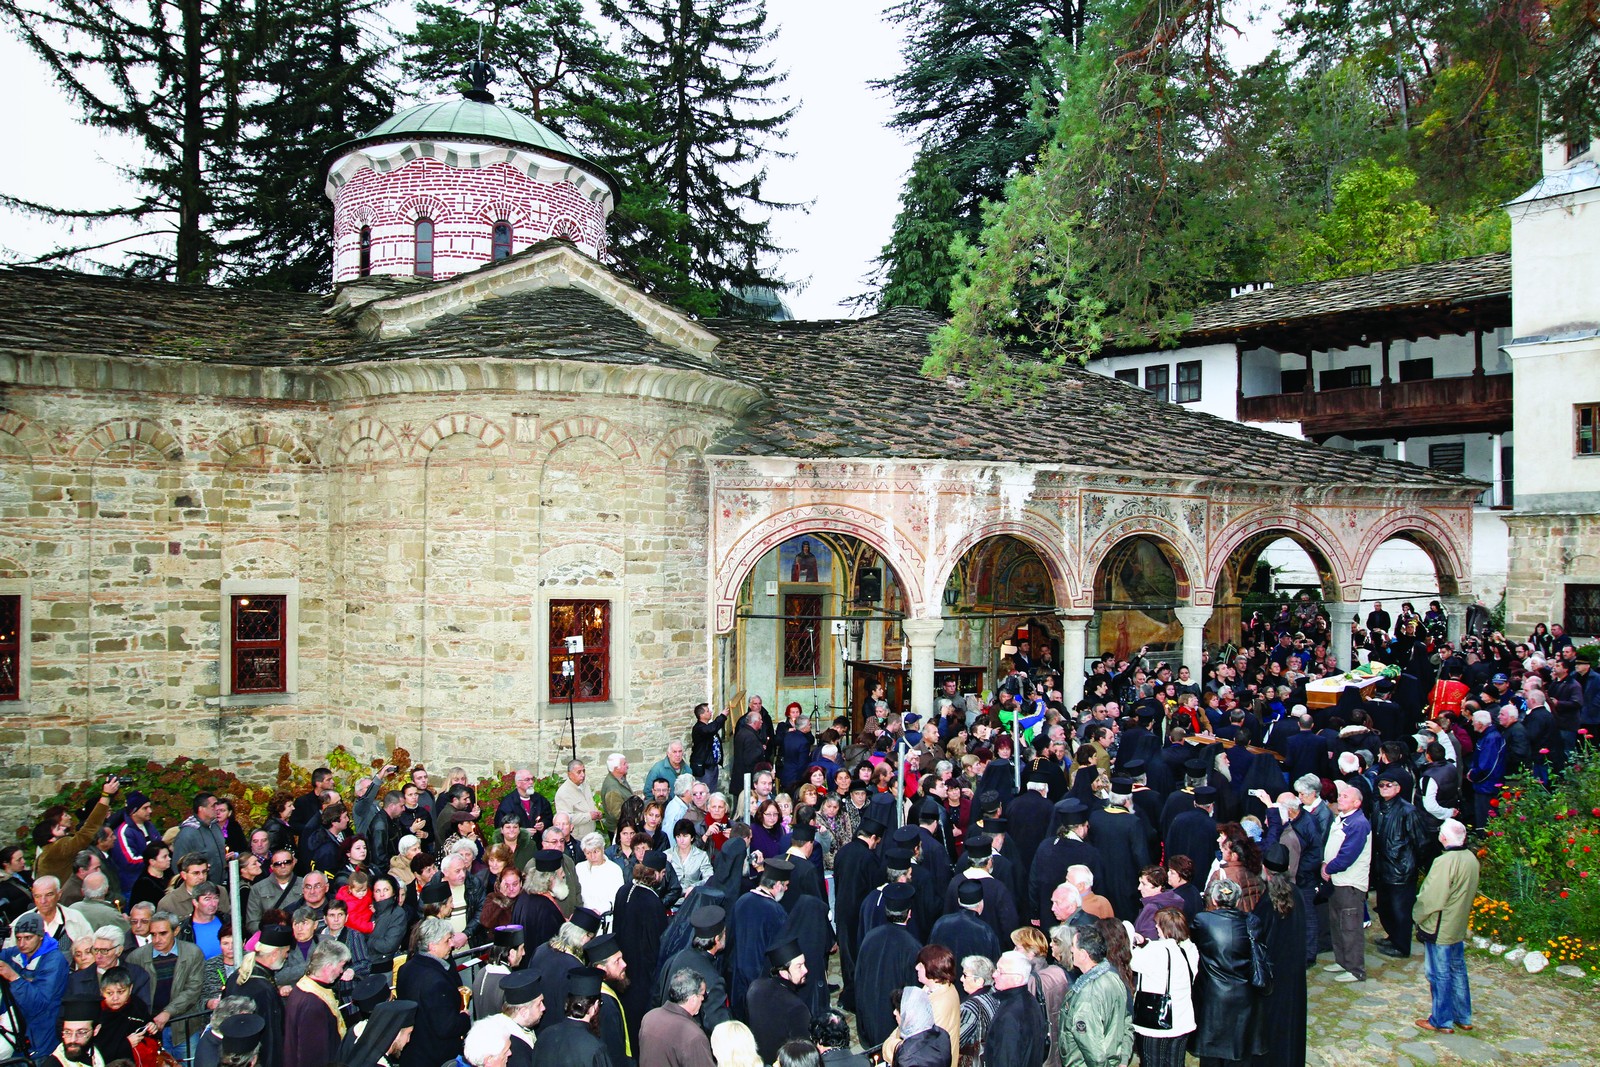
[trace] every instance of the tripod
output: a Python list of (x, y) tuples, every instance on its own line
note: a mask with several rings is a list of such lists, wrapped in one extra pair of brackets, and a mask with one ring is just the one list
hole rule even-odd
[(15, 999), (9, 992), (9, 983), (0, 983), (0, 1060), (18, 1059), (31, 1061), (34, 1057), (25, 1022), (21, 1017)]

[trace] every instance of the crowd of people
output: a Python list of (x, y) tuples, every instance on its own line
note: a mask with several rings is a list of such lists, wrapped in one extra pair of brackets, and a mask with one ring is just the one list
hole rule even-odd
[(1556, 771), (1600, 725), (1600, 681), (1554, 626), (1517, 645), (1483, 631), (1455, 643), (1403, 610), (1397, 627), (1377, 604), (1355, 642), (1364, 657), (1396, 666), (1369, 691), (1351, 684), (1327, 705), (1308, 699), (1308, 683), (1339, 671), (1328, 649), (1327, 615), (1300, 605), (1248, 626), (1249, 641), (1191, 668), (1139, 656), (1095, 662), (1078, 705), (1066, 706), (1048, 652), (1019, 641), (990, 703), (973, 709), (952, 678), (922, 707), (892, 709), (875, 689), (857, 717), (816, 724), (794, 703), (777, 718), (753, 695), (734, 721), (705, 704), (638, 781), (625, 754), (569, 763), (552, 799), (522, 769), (507, 796), (477, 797), (463, 769), (384, 768), (341, 795), (321, 768), (304, 794), (274, 796), (261, 826), (246, 829), (226, 800), (202, 792), (179, 827), (155, 827), (149, 799), (110, 778), (87, 810), (48, 809), (27, 846), (0, 848), (0, 915), (8, 924), (0, 1034), (17, 1054), (94, 1067), (155, 1067), (165, 1052), (204, 1067), (813, 1067), (883, 1062), (896, 1067), (1170, 1067), (1193, 1053), (1207, 1066), (1297, 1067), (1306, 1061), (1308, 971), (1320, 965), (1341, 983), (1367, 980), (1365, 927), (1378, 920), (1386, 956), (1424, 954), (1432, 1003), (1416, 1026), (1445, 1033), (1474, 1025), (1463, 950), (1479, 867), (1467, 838), (1512, 770)]

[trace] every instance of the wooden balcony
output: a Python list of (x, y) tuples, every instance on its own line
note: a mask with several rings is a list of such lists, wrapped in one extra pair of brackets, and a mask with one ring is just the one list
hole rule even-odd
[(1510, 428), (1512, 413), (1512, 375), (1506, 374), (1444, 378), (1370, 386), (1240, 398), (1238, 418), (1246, 422), (1300, 422), (1304, 435), (1319, 441), (1332, 436), (1398, 438), (1447, 430), (1486, 432)]

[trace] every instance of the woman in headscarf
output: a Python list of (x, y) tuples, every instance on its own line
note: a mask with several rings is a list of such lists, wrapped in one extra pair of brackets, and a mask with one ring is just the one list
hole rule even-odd
[(395, 1067), (411, 1036), (417, 1005), (416, 1001), (394, 1000), (379, 1004), (364, 1025), (350, 1030), (340, 1051), (340, 1060), (348, 1067)]
[(906, 986), (902, 991), (898, 1014), (899, 1024), (896, 1034), (899, 1040), (891, 1050), (885, 1042), (885, 1060), (895, 1067), (949, 1067), (952, 1061), (951, 1043), (948, 1032), (936, 1024), (930, 999), (926, 990), (916, 986)]

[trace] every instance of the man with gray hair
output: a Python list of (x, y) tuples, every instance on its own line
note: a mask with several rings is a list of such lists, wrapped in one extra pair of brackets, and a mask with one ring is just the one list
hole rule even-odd
[(459, 1055), (470, 1025), (470, 1019), (460, 996), (461, 980), (448, 958), (454, 933), (448, 920), (430, 917), (420, 921), (416, 934), (415, 950), (399, 971), (396, 980), (396, 999), (415, 1001), (418, 1005), (412, 1037), (397, 1067), (438, 1067)]
[(473, 1024), (465, 1036), (457, 1067), (462, 1060), (471, 1067), (506, 1067), (511, 1054), (512, 1025), (504, 1015), (487, 1017)]
[(117, 909), (107, 901), (110, 890), (109, 881), (102, 869), (84, 875), (81, 886), (82, 898), (71, 907), (97, 928), (110, 924), (117, 926), (127, 933), (128, 929), (127, 921)]
[(1294, 789), (1301, 806), (1301, 812), (1290, 824), (1302, 844), (1301, 860), (1296, 871), (1296, 885), (1306, 917), (1306, 967), (1313, 966), (1324, 942), (1330, 944), (1327, 903), (1318, 906), (1316, 898), (1323, 880), (1321, 870), (1326, 845), (1333, 818), (1332, 812), (1321, 796), (1321, 779), (1313, 774), (1306, 774), (1295, 780)]
[(674, 738), (667, 744), (664, 757), (651, 766), (643, 782), (643, 791), (648, 796), (656, 780), (665, 780), (674, 785), (683, 773), (691, 773), (691, 769), (686, 758), (684, 742)]
[(1323, 851), (1322, 878), (1332, 885), (1332, 899), (1330, 903), (1331, 931), (1336, 962), (1323, 968), (1330, 973), (1337, 972), (1336, 982), (1365, 981), (1363, 922), (1364, 907), (1369, 885), (1372, 845), (1370, 824), (1362, 811), (1363, 795), (1356, 787), (1340, 781), (1337, 785), (1337, 818), (1332, 825)]
[(1464, 948), (1472, 906), (1479, 882), (1480, 866), (1474, 851), (1466, 847), (1466, 827), (1454, 818), (1444, 821), (1437, 837), (1444, 850), (1434, 861), (1422, 883), (1411, 915), (1424, 947), (1426, 971), (1431, 993), (1431, 1009), (1428, 1016), (1415, 1022), (1424, 1031), (1448, 1033), (1455, 1029), (1472, 1031), (1472, 1011)]
[(282, 1067), (323, 1067), (337, 1059), (343, 1029), (337, 999), (332, 988), (351, 960), (350, 948), (337, 941), (323, 939), (314, 946), (307, 961), (306, 971), (284, 999), (284, 1033), (291, 1038), (283, 1044)]
[[(100, 997), (100, 978), (113, 967), (120, 967), (125, 943), (126, 931), (116, 924), (106, 924), (95, 930), (92, 939), (95, 966), (72, 972), (69, 978), (66, 994), (67, 999), (83, 998), (96, 999)], [(140, 968), (126, 968), (132, 982), (132, 994), (148, 1013), (152, 993), (147, 972)]]
[(673, 786), (673, 795), (666, 807), (663, 815), (662, 828), (670, 835), (678, 820), (686, 818), (697, 824), (697, 836), (703, 826), (703, 814), (697, 822), (690, 800), (698, 780), (691, 774), (686, 771), (678, 776)]
[(627, 779), (630, 767), (628, 759), (623, 753), (613, 752), (607, 758), (607, 774), (600, 786), (600, 804), (607, 828), (613, 833), (619, 822), (623, 806), (636, 793)]
[(1033, 974), (1031, 961), (1023, 952), (1012, 950), (1002, 954), (997, 962), (993, 976), (995, 1011), (983, 1052), (984, 1067), (1041, 1067), (1048, 1049), (1048, 1025), (1043, 1008), (1028, 986)]
[(697, 1020), (707, 995), (707, 983), (695, 969), (684, 967), (672, 973), (668, 979), (664, 1004), (644, 1014), (639, 1033), (639, 1067), (716, 1067), (708, 1035)]

